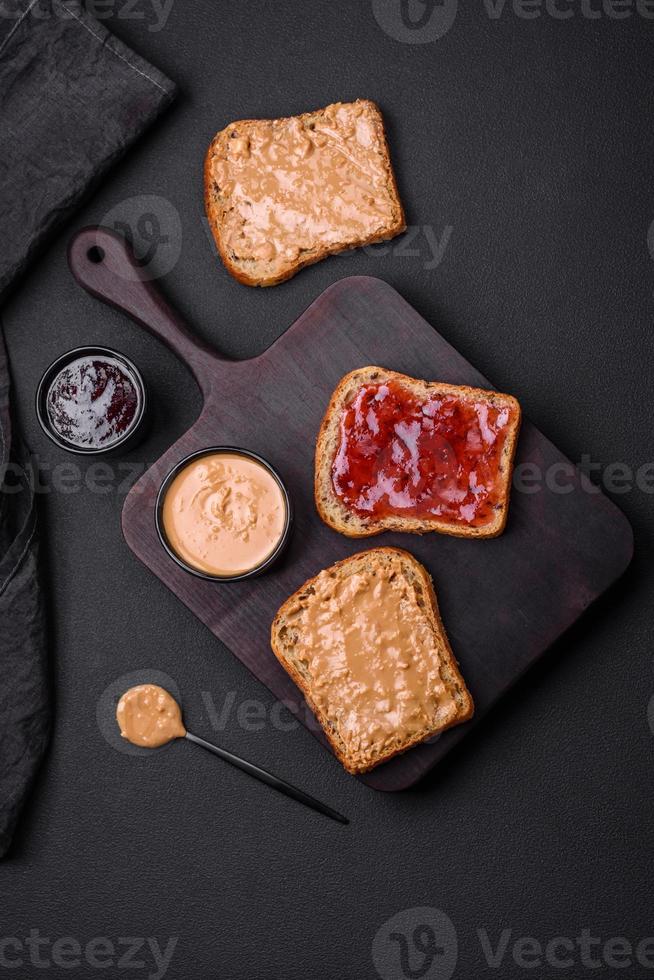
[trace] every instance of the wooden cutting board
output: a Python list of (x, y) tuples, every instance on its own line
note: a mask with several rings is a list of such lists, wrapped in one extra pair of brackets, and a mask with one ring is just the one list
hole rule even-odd
[[(556, 492), (543, 484), (530, 493), (513, 491), (507, 530), (499, 539), (476, 541), (431, 534), (425, 536), (386, 534), (363, 541), (349, 540), (326, 527), (317, 516), (312, 495), (314, 442), (329, 396), (342, 376), (353, 369), (372, 363), (421, 378), (486, 387), (491, 384), (437, 333), (393, 288), (377, 278), (357, 277), (336, 281), (262, 356), (239, 362), (225, 360), (194, 337), (151, 282), (145, 282), (125, 240), (102, 228), (82, 230), (71, 243), (69, 261), (76, 280), (94, 296), (119, 308), (158, 336), (190, 367), (202, 391), (205, 406), (196, 422), (137, 483), (125, 501), (122, 519), (124, 535), (132, 550), (276, 696), (308, 723), (300, 693), (278, 663), (269, 646), (270, 624), (277, 609), (306, 579), (332, 563), (365, 548), (386, 544), (407, 548), (432, 573), (446, 630), (476, 704), (475, 719), (361, 777), (371, 787), (394, 792), (414, 784), (480, 721), (498, 699), (624, 570), (632, 557), (632, 529), (620, 510), (602, 494), (589, 492), (590, 484), (540, 431), (524, 421), (516, 463), (531, 463), (550, 476), (549, 486), (567, 482), (570, 492)], [(191, 451), (216, 445), (236, 445), (261, 453), (277, 468), (291, 492), (296, 516), (292, 540), (282, 564), (258, 579), (228, 584), (201, 581), (178, 567), (164, 551), (155, 532), (154, 508), (157, 489), (168, 470)], [(327, 746), (316, 723), (306, 725)]]

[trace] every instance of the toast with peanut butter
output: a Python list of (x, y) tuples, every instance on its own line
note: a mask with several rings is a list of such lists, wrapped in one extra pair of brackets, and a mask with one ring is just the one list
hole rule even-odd
[(318, 434), (315, 458), (315, 502), (323, 522), (348, 537), (366, 537), (386, 531), (421, 533), (433, 531), (460, 537), (489, 538), (502, 534), (507, 520), (513, 464), (521, 419), (520, 405), (514, 397), (499, 392), (417, 379), (380, 367), (367, 366), (346, 374), (333, 393)]
[(305, 266), (341, 251), (390, 239), (405, 230), (405, 221), (391, 161), (381, 112), (373, 101), (361, 100), (351, 103), (337, 103), (317, 111), (288, 118), (234, 121), (213, 138), (206, 156), (204, 171), (205, 203), (208, 219), (220, 256), (228, 271), (240, 282), (254, 286), (272, 286), (290, 278)]
[(354, 774), (363, 773), (452, 726), (470, 719), (475, 708), (449, 643), (440, 615), (431, 577), (423, 566), (407, 552), (396, 548), (378, 548), (359, 553), (328, 568), (308, 581), (282, 605), (272, 625), (271, 642), (275, 655), (297, 685), (322, 726), (334, 752), (347, 771)]

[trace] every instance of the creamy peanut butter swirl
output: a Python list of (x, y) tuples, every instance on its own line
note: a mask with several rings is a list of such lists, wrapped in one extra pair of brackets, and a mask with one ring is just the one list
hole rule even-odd
[(123, 694), (117, 706), (116, 717), (123, 738), (138, 746), (149, 748), (155, 748), (186, 735), (179, 705), (169, 692), (157, 685), (145, 684), (133, 687)]
[(313, 595), (287, 614), (289, 628), (297, 627), (301, 639), (303, 668), (307, 673), (315, 705), (331, 718), (337, 718), (338, 734), (351, 751), (367, 756), (389, 747), (405, 744), (412, 738), (448, 722), (455, 710), (454, 700), (440, 674), (442, 643), (431, 627), (413, 586), (402, 573), (400, 561), (393, 561), (390, 570), (378, 571), (358, 570), (343, 578), (324, 570), (313, 583)]
[(237, 122), (228, 130), (227, 158), (215, 158), (211, 173), (220, 194), (230, 205), (223, 218), (224, 242), (236, 257), (251, 257), (268, 262), (278, 258), (286, 262), (295, 262), (302, 251), (354, 242), (373, 236), (388, 225), (395, 212), (396, 203), (389, 184), (392, 178), (381, 120), (374, 106), (364, 101), (331, 105), (308, 121), (302, 117), (258, 121), (255, 128)]
[(166, 493), (162, 513), (164, 529), (170, 546), (187, 563), (200, 571), (219, 576), (238, 575), (260, 566), (275, 549), (284, 533), (287, 515), (284, 496), (275, 478), (260, 462), (237, 453), (221, 452), (201, 457), (191, 462), (176, 476)]

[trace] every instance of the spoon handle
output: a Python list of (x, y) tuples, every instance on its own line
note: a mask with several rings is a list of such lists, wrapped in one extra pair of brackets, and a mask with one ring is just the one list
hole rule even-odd
[(187, 731), (186, 739), (215, 754), (225, 761), (284, 794), (340, 823), (349, 824), (348, 819), (336, 811), (285, 781), (258, 766), (227, 751)]

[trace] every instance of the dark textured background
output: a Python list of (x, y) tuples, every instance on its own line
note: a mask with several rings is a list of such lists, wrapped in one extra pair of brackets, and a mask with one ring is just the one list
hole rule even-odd
[[(71, 231), (113, 211), (132, 223), (153, 210), (174, 236), (169, 206), (141, 199), (152, 194), (168, 201), (181, 218), (181, 253), (164, 280), (166, 291), (200, 333), (229, 355), (247, 357), (266, 348), (329, 283), (359, 272), (385, 277), (495, 384), (518, 395), (528, 416), (570, 456), (638, 467), (652, 459), (652, 329), (654, 270), (646, 239), (654, 214), (651, 120), (654, 20), (582, 17), (522, 19), (508, 6), (493, 20), (481, 2), (460, 8), (450, 32), (429, 44), (404, 44), (381, 30), (369, 2), (174, 2), (167, 24), (155, 33), (149, 1), (139, 0), (141, 19), (113, 16), (106, 25), (181, 85), (180, 102), (115, 172), (23, 281), (3, 314), (21, 418), (33, 448), (48, 467), (71, 463), (40, 434), (32, 410), (33, 392), (43, 368), (64, 349), (90, 342), (114, 344), (143, 366), (156, 404), (154, 430), (131, 459), (152, 461), (196, 416), (200, 399), (183, 367), (150, 336), (81, 292), (68, 273), (64, 247)], [(613, 976), (611, 966), (523, 969), (508, 952), (499, 972), (485, 961), (477, 930), (487, 930), (495, 946), (503, 929), (547, 943), (554, 936), (640, 939), (654, 934), (651, 888), (654, 739), (647, 720), (654, 690), (651, 634), (653, 497), (637, 489), (615, 496), (636, 529), (636, 557), (629, 573), (424, 785), (404, 795), (377, 795), (348, 776), (305, 730), (283, 732), (270, 720), (271, 698), (130, 553), (119, 532), (123, 492), (77, 490), (73, 472), (67, 493), (44, 493), (57, 719), (52, 747), (10, 860), (0, 866), (0, 937), (100, 937), (180, 937), (167, 977), (177, 980), (365, 980), (376, 977), (371, 944), (382, 923), (401, 910), (428, 905), (447, 913), (460, 943), (455, 978)], [(274, 290), (252, 290), (234, 283), (215, 259), (203, 220), (200, 166), (209, 137), (233, 118), (289, 114), (364, 95), (381, 103), (410, 225), (453, 230), (442, 263), (434, 270), (424, 231), (411, 244), (420, 254), (398, 254), (398, 247), (329, 259)], [(178, 683), (190, 727), (292, 779), (351, 816), (348, 829), (328, 822), (181, 743), (144, 759), (117, 752), (102, 736), (95, 715), (101, 693), (122, 675), (148, 666), (164, 671)], [(133, 969), (58, 968), (0, 969), (0, 976), (141, 977), (155, 971), (148, 951)], [(264, 729), (247, 732), (237, 719), (237, 707), (251, 698), (266, 706)], [(210, 719), (207, 703), (219, 708), (234, 702), (224, 730)], [(621, 976), (654, 974), (636, 965)], [(170, 265), (165, 245), (153, 262)]]

